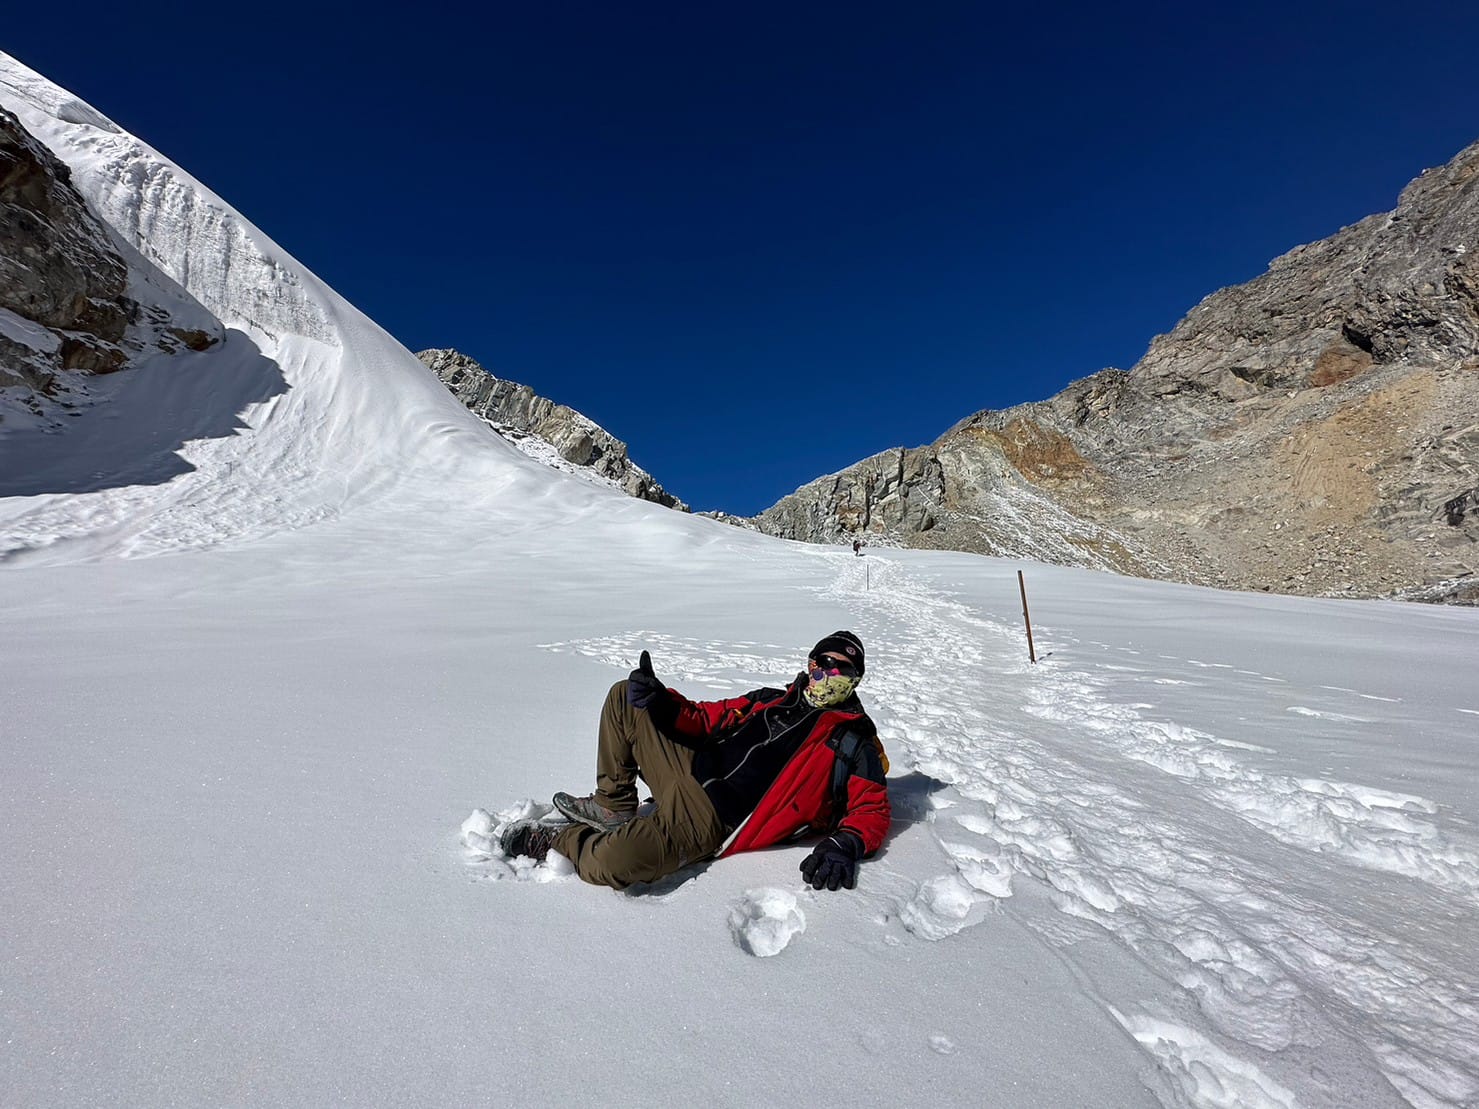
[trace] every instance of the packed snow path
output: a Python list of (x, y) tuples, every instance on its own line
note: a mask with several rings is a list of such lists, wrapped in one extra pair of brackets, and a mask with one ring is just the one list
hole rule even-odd
[[(851, 609), (874, 662), (861, 691), (888, 744), (894, 779), (912, 773), (937, 782), (924, 822), (950, 862), (938, 875), (880, 874), (888, 855), (866, 866), (859, 893), (879, 900), (879, 888), (902, 888), (881, 908), (924, 941), (953, 936), (1008, 899), (1023, 874), (1044, 885), (1059, 912), (1108, 930), (1168, 981), (1177, 983), (1204, 1020), (1136, 1008), (1134, 1000), (1101, 1000), (1195, 1105), (1342, 1105), (1354, 1083), (1418, 1105), (1465, 1105), (1479, 1095), (1473, 1036), (1479, 1024), (1473, 937), (1479, 936), (1479, 838), (1460, 824), (1445, 826), (1433, 801), (1356, 783), (1280, 774), (1259, 764), (1277, 752), (1246, 737), (1219, 736), (1159, 714), (1155, 702), (1126, 702), (1164, 687), (1220, 682), (1277, 688), (1281, 677), (1219, 663), (1066, 640), (1040, 628), (1047, 658), (1030, 665), (1021, 628), (980, 614), (886, 557), (862, 560), (818, 554), (837, 575), (819, 594)], [(553, 645), (623, 668), (646, 647), (670, 685), (728, 696), (793, 673), (800, 662), (779, 645), (710, 642), (642, 633)], [(1325, 686), (1350, 712), (1287, 705), (1288, 713), (1379, 727), (1372, 709), (1396, 699)], [(1071, 948), (1075, 932), (1056, 919), (1028, 916), (1045, 943)], [(1209, 1022), (1220, 1037), (1215, 1043), (1192, 1026)]]

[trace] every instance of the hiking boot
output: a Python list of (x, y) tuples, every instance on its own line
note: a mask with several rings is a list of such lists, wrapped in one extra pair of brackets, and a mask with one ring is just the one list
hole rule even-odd
[(594, 796), (576, 797), (564, 792), (555, 794), (552, 800), (556, 809), (570, 820), (587, 825), (601, 832), (610, 832), (620, 828), (637, 815), (635, 811), (621, 812), (609, 810), (595, 801)]
[(562, 828), (527, 819), (509, 825), (499, 836), (499, 846), (507, 857), (527, 856), (538, 862), (544, 861)]

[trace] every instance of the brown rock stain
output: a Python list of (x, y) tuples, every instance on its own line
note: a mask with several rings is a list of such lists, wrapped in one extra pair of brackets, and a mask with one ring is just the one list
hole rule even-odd
[(1349, 523), (1366, 518), (1382, 501), (1378, 478), (1408, 449), (1407, 435), (1403, 428), (1405, 414), (1428, 409), (1433, 403), (1437, 385), (1436, 375), (1428, 371), (1415, 371), (1411, 375), (1340, 407), (1327, 418), (1306, 423), (1295, 429), (1274, 452), (1272, 470), (1289, 474), (1289, 492), (1304, 507), (1319, 515)]
[(1373, 360), (1370, 354), (1349, 344), (1337, 342), (1325, 348), (1318, 357), (1310, 375), (1309, 384), (1314, 387), (1325, 387), (1346, 382), (1371, 368)]
[(1017, 417), (998, 430), (975, 427), (963, 430), (960, 435), (970, 437), (982, 444), (994, 445), (1011, 465), (1031, 483), (1051, 486), (1078, 483), (1094, 475), (1094, 469), (1067, 437), (1027, 418)]

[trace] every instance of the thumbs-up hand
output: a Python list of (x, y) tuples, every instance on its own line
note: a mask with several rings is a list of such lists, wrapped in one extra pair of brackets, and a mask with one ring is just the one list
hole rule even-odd
[(641, 709), (647, 709), (658, 697), (666, 697), (667, 691), (654, 672), (648, 650), (642, 650), (640, 657), (638, 667), (630, 673), (627, 688), (627, 701), (630, 706)]

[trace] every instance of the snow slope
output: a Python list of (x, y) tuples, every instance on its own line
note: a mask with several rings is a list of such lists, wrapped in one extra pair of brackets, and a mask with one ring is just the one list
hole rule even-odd
[[(75, 434), (22, 444), (52, 489), (0, 500), (0, 779), (0, 1102), (7, 1104), (609, 1104), (1462, 1106), (1479, 1102), (1479, 638), (1475, 612), (1222, 593), (1029, 565), (1041, 662), (1026, 662), (1013, 564), (952, 553), (852, 554), (790, 544), (658, 508), (538, 467), (480, 426), (416, 360), (186, 175), (17, 63), (0, 59), (0, 100), (76, 168), (79, 186), (116, 227), (233, 332), (221, 350), (125, 375)], [(648, 647), (662, 676), (693, 696), (724, 695), (793, 674), (813, 640), (837, 627), (854, 627), (870, 647), (864, 697), (888, 745), (897, 827), (852, 892), (814, 893), (799, 882), (799, 845), (726, 859), (650, 889), (618, 893), (500, 856), (477, 839), (497, 814), (536, 810), (557, 789), (589, 789), (596, 713), (606, 689)]]
[(165, 359), (93, 385), (100, 400), (61, 436), (9, 435), (0, 444), (0, 494), (16, 473), (44, 468), (51, 482), (42, 491), (92, 490), (81, 506), (72, 498), (32, 497), (0, 507), (0, 557), (50, 562), (199, 548), (323, 520), (391, 495), (440, 498), (448, 510), (465, 502), (470, 488), (479, 499), (538, 471), (458, 404), (409, 352), (334, 293), (208, 189), (146, 145), (15, 60), (0, 54), (0, 101), (72, 168), (76, 186), (124, 243), (185, 289), (230, 332), (225, 344), (202, 354)]

